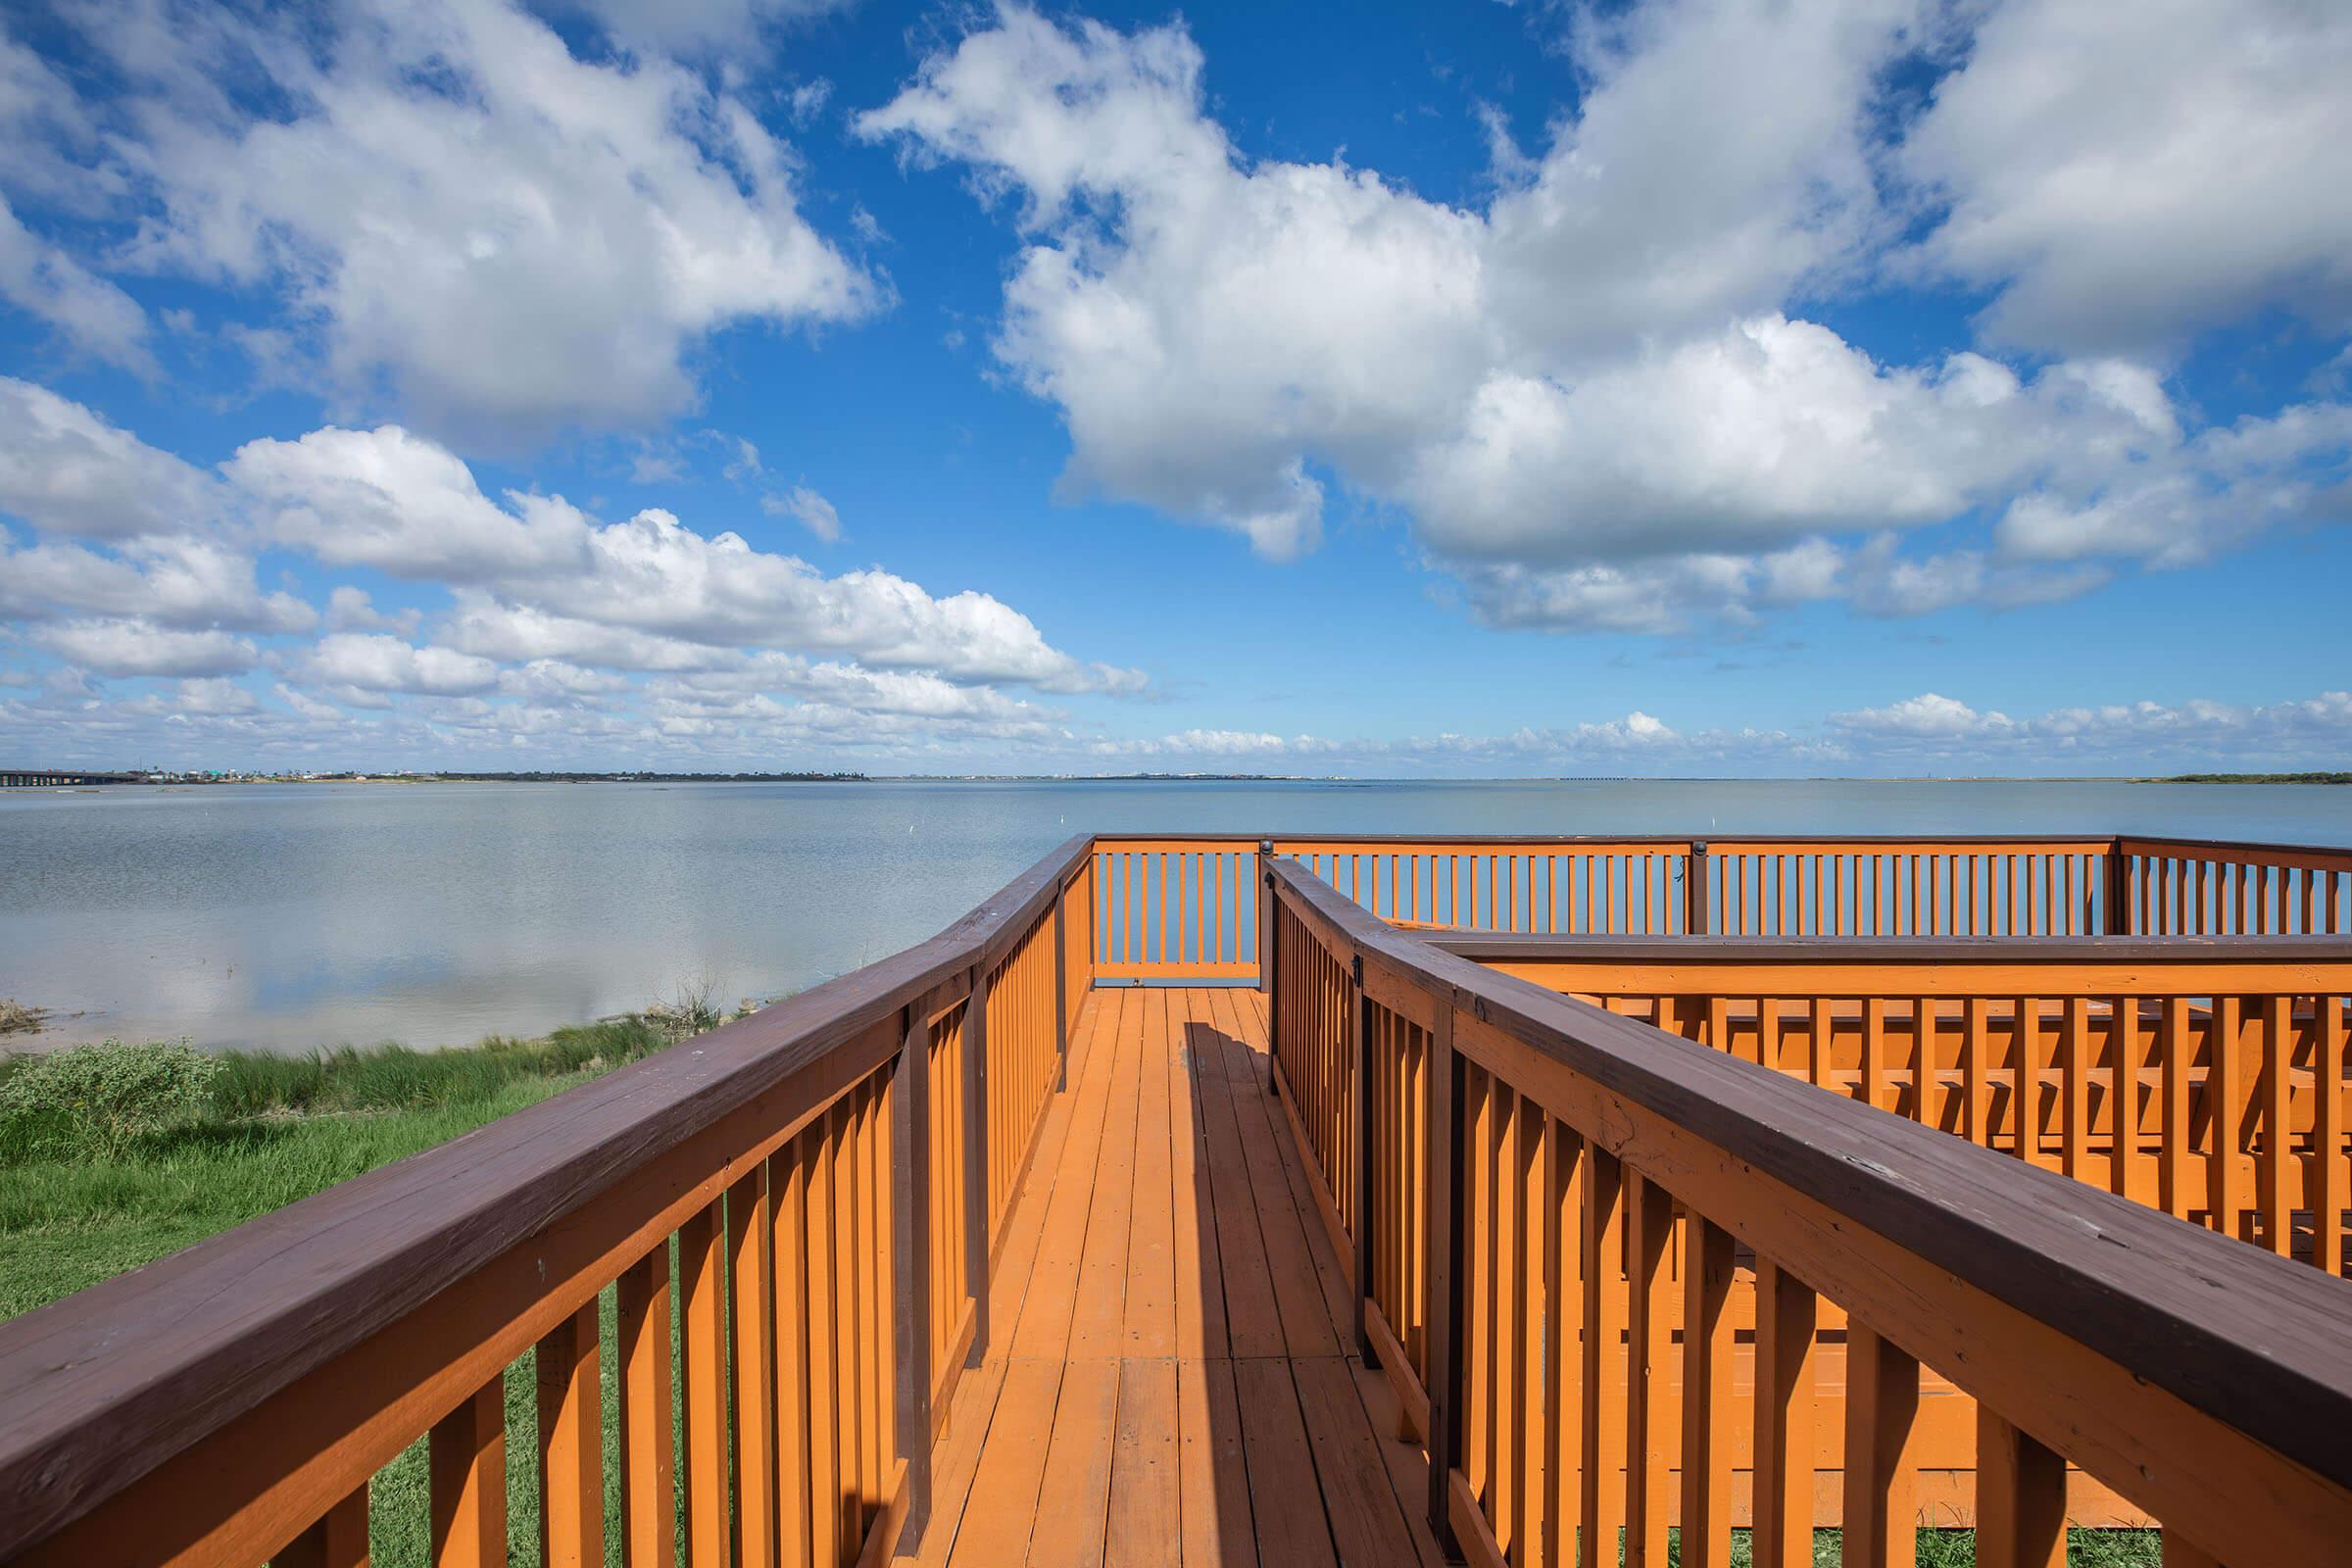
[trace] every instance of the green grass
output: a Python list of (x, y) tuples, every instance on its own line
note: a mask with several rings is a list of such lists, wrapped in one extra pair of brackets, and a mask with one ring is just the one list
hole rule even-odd
[(475, 1049), (423, 1052), (393, 1046), (291, 1057), (228, 1053), (207, 1112), (191, 1125), (141, 1139), (125, 1160), (105, 1163), (79, 1156), (41, 1117), (19, 1117), (0, 1125), (0, 1319), (15, 1316), (368, 1170), (458, 1136), (662, 1047), (661, 1032), (635, 1019), (569, 1028), (536, 1041), (492, 1040)]
[[(2070, 1529), (2066, 1556), (2069, 1568), (2159, 1568), (2161, 1561), (2161, 1534), (2154, 1530), (2097, 1530)], [(1976, 1557), (1974, 1531), (1965, 1529), (1921, 1529), (1917, 1534), (1916, 1568), (1974, 1568)], [(1816, 1568), (1839, 1568), (1843, 1540), (1839, 1530), (1827, 1529), (1814, 1531), (1813, 1559)], [(1749, 1530), (1734, 1529), (1728, 1568), (1749, 1568), (1752, 1561)], [(1669, 1529), (1668, 1568), (1679, 1568), (1681, 1558), (1679, 1529)]]
[[(300, 1058), (228, 1052), (205, 1111), (194, 1123), (140, 1139), (127, 1159), (107, 1163), (79, 1155), (68, 1143), (61, 1125), (33, 1115), (0, 1123), (0, 1319), (16, 1316), (371, 1169), (448, 1140), (663, 1048), (665, 1036), (653, 1024), (632, 1018), (564, 1029), (535, 1040), (492, 1039), (475, 1048), (422, 1052), (399, 1046), (334, 1050)], [(420, 1441), (378, 1474), (370, 1491), (373, 1560), (387, 1568), (410, 1568), (428, 1559), (424, 1446)], [(511, 1537), (514, 1561), (537, 1561), (535, 1363), (528, 1353), (506, 1374)], [(608, 1446), (615, 1443), (613, 1311), (607, 1292), (603, 1363)], [(609, 1535), (617, 1563), (617, 1490), (608, 1495)]]

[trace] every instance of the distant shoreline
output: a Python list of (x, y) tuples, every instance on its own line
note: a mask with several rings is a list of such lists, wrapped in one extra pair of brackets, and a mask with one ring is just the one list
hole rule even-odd
[[(402, 772), (152, 774), (134, 780), (144, 785), (183, 788), (244, 784), (631, 783), (1036, 783), (1068, 784), (1155, 782), (1180, 783), (1345, 784), (1690, 783), (2352, 785), (2352, 771), (2192, 773), (2174, 775), (1809, 775), (1766, 778), (1736, 775), (1539, 775), (1504, 777), (1298, 775), (1247, 773), (1195, 773), (1050, 774), (1046, 773), (872, 775), (857, 772), (658, 772), (551, 770), (520, 772)], [(87, 794), (102, 786), (54, 786)]]

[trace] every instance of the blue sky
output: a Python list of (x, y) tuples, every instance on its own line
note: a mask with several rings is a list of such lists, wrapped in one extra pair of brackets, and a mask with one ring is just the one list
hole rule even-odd
[(1891, 0), (1353, 8), (993, 10), (745, 0), (351, 3), (324, 8), (18, 6), (0, 51), (0, 753), (25, 760), (213, 766), (853, 767), (878, 772), (1214, 770), (1356, 774), (2087, 773), (2344, 765), (2352, 734), (2342, 612), (2352, 535), (2352, 15), (2329, 5)]

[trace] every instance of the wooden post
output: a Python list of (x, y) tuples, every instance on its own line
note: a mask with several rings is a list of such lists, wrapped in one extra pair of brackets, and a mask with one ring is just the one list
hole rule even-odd
[(1373, 1040), (1363, 991), (1363, 960), (1360, 953), (1351, 956), (1348, 1007), (1348, 1038), (1354, 1043), (1351, 1089), (1355, 1113), (1353, 1191), (1353, 1306), (1356, 1346), (1363, 1365), (1376, 1368), (1380, 1361), (1368, 1332), (1366, 1300), (1371, 1288), (1374, 1226), (1372, 1222), (1375, 1183), (1372, 1154), (1376, 1139), (1375, 1112), (1371, 1098)]
[(1457, 1120), (1461, 1095), (1460, 1063), (1452, 1045), (1453, 1012), (1450, 993), (1442, 997), (1429, 1051), (1428, 1174), (1426, 1218), (1428, 1288), (1427, 1360), (1430, 1406), (1430, 1462), (1428, 1515), (1434, 1538), (1448, 1561), (1463, 1561), (1450, 1520), (1450, 1475), (1460, 1458), (1462, 1280), (1457, 1249), (1463, 1210), (1463, 1190)]
[(1711, 920), (1708, 885), (1709, 867), (1708, 845), (1701, 840), (1692, 843), (1685, 858), (1685, 891), (1684, 929), (1687, 934), (1707, 934)]
[(2102, 932), (2108, 935), (2132, 934), (2134, 924), (2129, 903), (2129, 859), (2124, 848), (2124, 842), (2119, 836), (2111, 845), (2105, 857)]
[(966, 1274), (974, 1298), (972, 1339), (965, 1365), (976, 1368), (984, 1362), (989, 1333), (989, 1263), (993, 1249), (990, 1228), (988, 1125), (986, 1073), (988, 975), (985, 961), (974, 966), (962, 1032), (965, 1045), (964, 1074), (966, 1165), (965, 1176), (965, 1233)]
[(919, 1003), (906, 1011), (903, 1043), (896, 1069), (891, 1138), (898, 1156), (893, 1162), (891, 1197), (893, 1249), (895, 1367), (895, 1428), (901, 1458), (906, 1462), (907, 1505), (898, 1549), (907, 1553), (920, 1544), (931, 1501), (932, 1392), (930, 1301), (930, 1267), (929, 1026)]
[(1275, 900), (1272, 881), (1273, 848), (1271, 840), (1260, 840), (1257, 851), (1259, 874), (1258, 906), (1255, 938), (1259, 990), (1270, 995), (1274, 985), (1272, 939)]
[(1056, 1060), (1054, 1092), (1066, 1092), (1069, 1023), (1066, 1014), (1067, 1001), (1067, 959), (1064, 919), (1068, 888), (1064, 885), (1057, 887), (1054, 906), (1054, 1004)]

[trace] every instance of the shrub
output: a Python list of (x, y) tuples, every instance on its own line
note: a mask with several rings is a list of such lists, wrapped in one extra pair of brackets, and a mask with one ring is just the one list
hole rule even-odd
[(184, 1041), (132, 1043), (112, 1040), (23, 1059), (0, 1082), (0, 1110), (13, 1118), (41, 1118), (60, 1131), (74, 1155), (121, 1160), (140, 1137), (175, 1127), (203, 1112), (221, 1063)]

